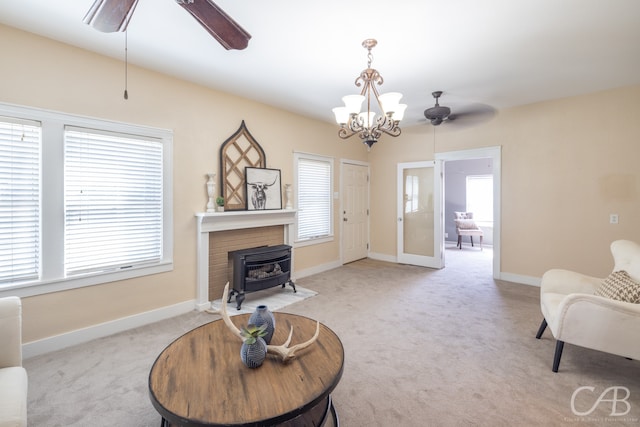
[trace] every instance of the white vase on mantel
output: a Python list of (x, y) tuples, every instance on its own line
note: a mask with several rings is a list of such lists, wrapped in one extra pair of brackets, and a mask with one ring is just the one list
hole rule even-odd
[(206, 207), (206, 212), (216, 212), (214, 199), (215, 193), (215, 179), (216, 173), (211, 173), (207, 174), (208, 178), (206, 185), (208, 197), (208, 201)]
[(291, 184), (285, 184), (285, 194), (286, 202), (285, 209), (293, 209), (292, 198), (292, 188)]

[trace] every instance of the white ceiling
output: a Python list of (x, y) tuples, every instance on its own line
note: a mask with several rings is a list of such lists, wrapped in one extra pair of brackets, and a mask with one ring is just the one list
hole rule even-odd
[[(425, 124), (423, 110), (433, 105), (432, 90), (445, 91), (441, 103), (455, 109), (478, 103), (498, 109), (640, 83), (640, 1), (636, 0), (326, 0), (315, 1), (289, 0), (215, 0), (219, 5), (252, 35), (248, 48), (241, 51), (226, 51), (174, 0), (140, 0), (128, 27), (128, 58), (130, 63), (333, 123), (332, 108), (341, 104), (341, 96), (359, 92), (353, 81), (367, 65), (367, 52), (360, 44), (366, 38), (378, 39), (372, 65), (385, 78), (380, 92), (396, 91), (405, 94), (402, 101), (408, 105), (403, 126)], [(119, 59), (124, 59), (124, 33), (102, 33), (81, 22), (94, 0), (0, 0), (0, 22), (15, 27)], [(135, 96), (135, 87), (128, 86), (130, 97)]]

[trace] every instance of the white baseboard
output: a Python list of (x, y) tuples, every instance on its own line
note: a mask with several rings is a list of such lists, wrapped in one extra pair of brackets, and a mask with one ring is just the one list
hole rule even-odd
[(302, 278), (334, 269), (339, 267), (343, 264), (338, 260), (329, 263), (302, 270), (294, 270), (294, 276), (293, 280), (295, 281), (297, 279)]
[(207, 301), (203, 303), (195, 303), (195, 309), (198, 311), (203, 311), (207, 310), (211, 308), (211, 301)]
[(103, 323), (62, 334), (23, 344), (23, 358), (25, 359), (72, 346), (128, 330), (187, 313), (194, 310), (195, 306), (195, 300), (190, 300), (184, 302)]
[(502, 280), (522, 284), (533, 286), (540, 287), (541, 279), (540, 277), (536, 277), (521, 275), (514, 274), (510, 273), (500, 272), (499, 280)]
[(368, 257), (375, 260), (397, 263), (397, 257), (395, 256), (384, 254), (372, 252), (369, 252)]

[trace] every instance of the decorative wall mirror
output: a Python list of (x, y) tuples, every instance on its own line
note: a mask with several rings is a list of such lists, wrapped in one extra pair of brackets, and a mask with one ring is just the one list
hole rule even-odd
[(243, 120), (238, 130), (223, 143), (220, 150), (220, 165), (221, 193), (224, 200), (225, 210), (245, 210), (247, 198), (245, 180), (245, 167), (258, 168), (266, 168), (266, 157), (263, 149), (250, 133), (247, 128)]

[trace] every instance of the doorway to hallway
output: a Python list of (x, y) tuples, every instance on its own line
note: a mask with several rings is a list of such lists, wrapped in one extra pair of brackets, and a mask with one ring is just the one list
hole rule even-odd
[[(485, 231), (483, 238), (483, 246), (493, 249), (479, 256), (486, 259), (488, 255), (493, 255), (490, 260), (492, 267), (493, 277), (498, 280), (500, 272), (500, 199), (501, 151), (500, 147), (489, 147), (485, 148), (450, 152), (436, 153), (435, 158), (444, 162), (444, 180), (443, 236), (445, 249), (444, 254), (445, 267), (448, 266), (447, 257), (456, 258), (456, 251), (474, 251), (481, 252), (477, 241), (474, 241), (474, 247), (472, 247), (468, 237), (463, 238), (462, 249), (456, 247), (457, 235), (454, 221), (454, 211), (463, 212), (470, 208), (467, 202), (466, 185), (469, 177), (477, 177), (490, 175), (492, 187), (492, 221), (480, 217), (481, 228)], [(481, 208), (486, 210), (486, 206)]]

